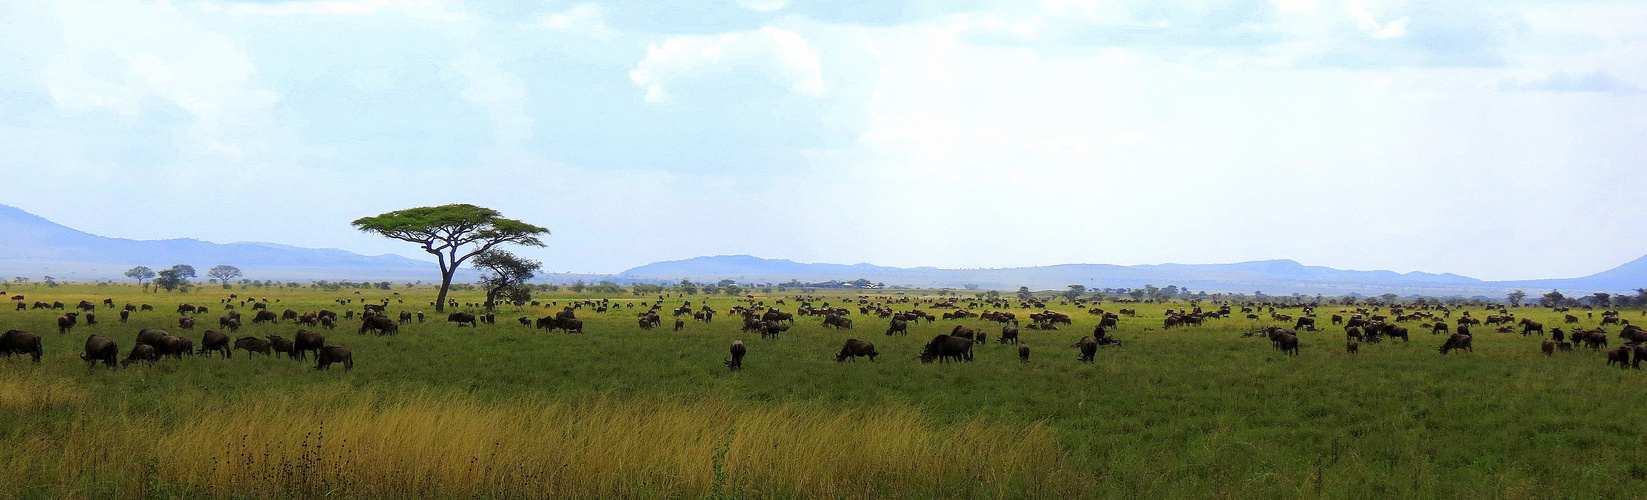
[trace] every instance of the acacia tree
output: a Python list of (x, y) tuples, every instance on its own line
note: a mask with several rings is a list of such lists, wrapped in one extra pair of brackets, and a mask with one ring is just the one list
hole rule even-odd
[(137, 266), (125, 272), (124, 275), (129, 278), (136, 279), (141, 286), (144, 281), (155, 277), (156, 273), (151, 268), (144, 266)]
[(473, 268), (487, 273), (481, 276), (480, 283), (486, 290), (486, 303), (490, 305), (495, 303), (500, 296), (516, 302), (530, 299), (530, 289), (524, 285), (542, 265), (539, 261), (524, 259), (505, 250), (493, 249), (477, 254), (474, 258)]
[(1521, 303), (1525, 298), (1527, 294), (1522, 290), (1518, 289), (1508, 294), (1507, 298), (1512, 307), (1520, 307)]
[(532, 247), (546, 246), (537, 236), (549, 234), (549, 230), (516, 220), (503, 218), (496, 210), (468, 204), (450, 204), (436, 207), (421, 207), (389, 212), (373, 217), (364, 217), (351, 222), (357, 229), (395, 239), (419, 244), (427, 252), (437, 257), (441, 275), (441, 283), (435, 307), (437, 312), (443, 312), (452, 277), (466, 260), (502, 244), (509, 243)]
[(242, 272), (237, 267), (230, 265), (219, 265), (210, 269), (207, 273), (208, 277), (219, 281), (226, 285), (235, 278), (242, 276)]

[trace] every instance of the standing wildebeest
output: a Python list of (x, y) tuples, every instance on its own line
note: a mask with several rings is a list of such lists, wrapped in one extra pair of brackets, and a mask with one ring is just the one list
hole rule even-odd
[(685, 323), (684, 319), (677, 319), (676, 318), (673, 331), (680, 331), (684, 329)]
[(413, 320), (413, 315), (411, 311), (401, 311), (399, 314), (399, 323), (404, 324), (410, 324)]
[(457, 323), (459, 327), (463, 326), (466, 323), (473, 327), (478, 327), (478, 322), (477, 318), (474, 314), (468, 313), (457, 312), (449, 314), (447, 321), (450, 322)]
[(1634, 349), (1630, 346), (1622, 346), (1612, 350), (1607, 353), (1607, 365), (1610, 366), (1617, 363), (1621, 369), (1626, 369), (1630, 367), (1630, 357)]
[(115, 363), (120, 362), (120, 346), (114, 344), (114, 339), (102, 336), (88, 336), (86, 340), (86, 354), (81, 354), (81, 359), (86, 361), (86, 368), (91, 367), (99, 362), (103, 362), (110, 367), (114, 367)]
[(178, 319), (178, 324), (180, 329), (191, 329), (195, 326), (195, 321), (193, 317), (183, 316)]
[(1447, 341), (1439, 348), (1441, 354), (1445, 355), (1451, 351), (1460, 349), (1473, 352), (1472, 339), (1471, 335), (1459, 333), (1455, 333), (1449, 337)]
[(1030, 350), (1026, 343), (1025, 345), (1020, 345), (1018, 352), (1021, 362), (1028, 363), (1030, 355)]
[(836, 361), (840, 362), (852, 359), (854, 362), (856, 357), (867, 356), (873, 363), (878, 353), (872, 343), (855, 339), (848, 339), (837, 356)]
[(128, 322), (131, 310), (123, 310), (119, 312), (119, 320), (122, 322)]
[(176, 312), (180, 314), (191, 313), (196, 313), (197, 307), (190, 304), (185, 303), (179, 305)]
[(232, 358), (232, 351), (229, 337), (223, 333), (213, 330), (208, 330), (204, 332), (198, 354), (207, 354), (213, 351), (218, 351), (222, 353), (225, 358)]
[(999, 338), (999, 342), (1004, 344), (1007, 343), (1018, 344), (1020, 331), (1018, 327), (1013, 325), (1003, 325), (1001, 334)]
[(956, 361), (971, 361), (973, 357), (972, 348), (974, 342), (965, 338), (948, 335), (938, 335), (924, 347), (923, 352), (920, 357), (923, 363), (929, 363), (935, 359), (942, 363), (952, 359)]
[(269, 335), (267, 339), (273, 352), (285, 354), (292, 358), (296, 357), (294, 350), (294, 345), (292, 341), (283, 337), (276, 335)]
[(8, 357), (15, 354), (30, 354), (34, 363), (39, 363), (43, 354), (42, 343), (39, 336), (31, 333), (19, 330), (9, 330), (0, 336), (0, 353)]
[(1553, 340), (1544, 340), (1541, 345), (1541, 352), (1546, 355), (1553, 355), (1556, 349), (1558, 343)]
[(57, 319), (57, 322), (60, 334), (66, 334), (77, 324), (77, 313), (67, 313)]
[(273, 311), (261, 310), (256, 313), (252, 321), (253, 325), (267, 322), (278, 323), (278, 316)]
[(1359, 350), (1359, 342), (1353, 339), (1346, 340), (1346, 352), (1353, 355), (1358, 354)]
[(1542, 336), (1545, 333), (1543, 324), (1524, 318), (1519, 322), (1523, 325), (1522, 335), (1529, 335), (1536, 332)]
[(330, 365), (334, 363), (342, 363), (346, 371), (352, 370), (352, 353), (346, 348), (338, 346), (324, 346), (316, 349), (317, 364), (315, 370), (322, 370), (329, 369)]
[(1298, 317), (1294, 329), (1297, 330), (1305, 330), (1312, 331), (1316, 330), (1314, 318), (1304, 317)]
[(179, 336), (171, 336), (166, 339), (169, 342), (168, 351), (173, 357), (180, 359), (185, 354), (194, 355), (193, 342), (186, 338)]
[(85, 321), (88, 326), (93, 326), (97, 325), (96, 317), (95, 313), (87, 312), (85, 315)]
[(723, 361), (732, 371), (741, 370), (741, 361), (748, 351), (741, 340), (736, 340), (731, 344), (730, 351), (730, 359)]
[(146, 344), (135, 344), (126, 358), (120, 363), (123, 367), (135, 362), (146, 362), (152, 365), (159, 359), (158, 353), (153, 346)]
[(296, 334), (293, 343), (293, 349), (289, 356), (293, 359), (306, 359), (308, 351), (315, 351), (317, 355), (319, 350), (324, 346), (325, 342), (324, 336), (317, 332), (305, 330), (299, 330)]
[(1085, 362), (1093, 362), (1098, 345), (1090, 336), (1084, 336), (1077, 343), (1070, 346), (1079, 350), (1078, 361)]
[(908, 335), (908, 320), (895, 318), (890, 321), (889, 327), (886, 333), (889, 336), (896, 334), (901, 334)]
[(269, 341), (255, 337), (241, 337), (235, 341), (235, 348), (247, 350), (249, 356), (254, 353), (262, 353), (266, 355), (271, 355), (271, 345)]
[(1344, 323), (1344, 318), (1340, 315), (1335, 314), (1331, 316), (1331, 325), (1340, 325)]
[(241, 322), (238, 316), (232, 317), (226, 316), (220, 318), (220, 327), (228, 329), (231, 332), (237, 332), (241, 325)]
[(294, 321), (299, 319), (299, 315), (297, 311), (288, 309), (281, 313), (281, 320), (292, 320)]
[(975, 339), (976, 335), (976, 331), (968, 327), (961, 325), (956, 325), (952, 330), (950, 336), (968, 339), (969, 341)]
[(369, 331), (382, 335), (398, 333), (398, 323), (386, 316), (376, 315), (371, 315), (362, 317), (362, 324), (356, 333), (363, 334)]

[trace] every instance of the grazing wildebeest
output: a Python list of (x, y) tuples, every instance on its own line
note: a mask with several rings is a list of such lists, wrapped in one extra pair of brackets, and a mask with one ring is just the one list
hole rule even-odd
[(377, 315), (371, 315), (362, 317), (362, 324), (356, 333), (363, 334), (369, 331), (382, 335), (398, 333), (398, 323), (385, 316)]
[(318, 332), (306, 330), (299, 330), (296, 334), (293, 343), (293, 349), (289, 356), (293, 359), (306, 359), (308, 351), (315, 351), (318, 355), (318, 351), (324, 346), (325, 342), (324, 336)]
[(166, 354), (165, 349), (167, 343), (166, 339), (170, 337), (164, 330), (152, 329), (141, 329), (136, 338), (136, 343), (146, 344), (154, 346), (162, 354)]
[(122, 322), (128, 322), (131, 310), (122, 310), (119, 314), (119, 320)]
[(278, 323), (278, 316), (273, 311), (261, 310), (256, 313), (252, 321), (253, 325), (268, 322), (273, 322)]
[(1077, 343), (1070, 346), (1079, 350), (1078, 361), (1085, 362), (1093, 362), (1098, 345), (1090, 336), (1084, 336)]
[(1634, 360), (1633, 358), (1631, 367), (1639, 369), (1642, 362), (1647, 359), (1647, 345), (1642, 344), (1638, 344), (1633, 347)]
[(271, 345), (269, 341), (255, 337), (241, 337), (235, 341), (235, 348), (247, 350), (249, 356), (253, 353), (262, 353), (266, 355), (271, 355)]
[(723, 361), (732, 371), (741, 370), (741, 361), (748, 351), (740, 339), (732, 342), (730, 349), (730, 359)]
[(1445, 355), (1451, 351), (1460, 349), (1473, 352), (1472, 339), (1471, 335), (1459, 333), (1455, 333), (1449, 337), (1445, 343), (1439, 349), (1441, 354)]
[(281, 320), (292, 320), (294, 321), (299, 319), (299, 315), (297, 311), (290, 309), (282, 311), (281, 316)]
[(1432, 335), (1444, 333), (1449, 333), (1449, 326), (1444, 322), (1438, 322), (1432, 326)]
[(9, 330), (0, 335), (0, 353), (8, 357), (18, 354), (30, 354), (34, 363), (39, 363), (43, 354), (42, 342), (39, 336), (31, 333), (19, 330)]
[(237, 332), (241, 325), (241, 320), (237, 317), (229, 317), (225, 316), (225, 317), (220, 318), (220, 327), (227, 329), (231, 332)]
[(899, 333), (906, 335), (908, 334), (908, 321), (904, 319), (898, 319), (896, 318), (891, 320), (886, 335), (890, 336)]
[(1331, 325), (1340, 325), (1344, 323), (1344, 318), (1340, 315), (1335, 314), (1331, 316)]
[(478, 327), (478, 319), (474, 314), (468, 313), (457, 312), (449, 314), (447, 322), (457, 323), (459, 327), (463, 326), (466, 323), (473, 327)]
[(60, 334), (66, 334), (77, 324), (77, 313), (67, 313), (57, 319), (57, 322)]
[(213, 330), (206, 330), (203, 335), (199, 350), (197, 354), (208, 354), (214, 351), (221, 352), (225, 358), (232, 358), (232, 350), (229, 337), (223, 333)]
[(1303, 330), (1312, 331), (1316, 330), (1314, 318), (1304, 317), (1298, 317), (1294, 329), (1297, 330)]
[(93, 326), (97, 325), (96, 317), (95, 313), (87, 312), (89, 313), (85, 313), (85, 321), (88, 326)]
[(178, 306), (176, 312), (180, 314), (191, 313), (196, 313), (197, 307), (190, 304), (185, 303)]
[(848, 339), (844, 344), (836, 359), (837, 363), (850, 359), (855, 361), (856, 357), (867, 356), (873, 363), (878, 353), (872, 343), (856, 339)]
[(195, 326), (195, 321), (193, 317), (183, 316), (178, 319), (178, 324), (180, 329), (191, 329)]
[(1295, 356), (1299, 354), (1300, 350), (1299, 345), (1299, 339), (1293, 333), (1278, 333), (1275, 339), (1276, 348), (1289, 355)]
[(288, 357), (295, 358), (294, 345), (291, 340), (275, 335), (269, 335), (267, 339), (273, 352), (286, 354)]
[(1621, 369), (1630, 367), (1630, 357), (1634, 348), (1627, 346), (1621, 346), (1611, 350), (1607, 354), (1607, 365), (1611, 366), (1617, 362)]
[(1005, 344), (1006, 343), (1018, 344), (1020, 332), (1018, 326), (1008, 325), (1003, 325), (1001, 334), (998, 342)]
[(961, 325), (957, 325), (951, 330), (950, 336), (964, 338), (970, 341), (976, 338), (976, 331), (968, 327)]
[(124, 361), (121, 362), (121, 366), (127, 366), (135, 362), (146, 362), (152, 365), (159, 359), (159, 354), (153, 346), (146, 344), (135, 344)]
[(139, 308), (140, 311), (153, 311), (154, 309), (152, 305), (146, 304), (142, 304)]
[(920, 357), (923, 363), (929, 363), (935, 359), (942, 363), (952, 359), (956, 361), (971, 361), (973, 357), (972, 349), (973, 341), (965, 338), (948, 335), (938, 335), (924, 347), (923, 352)]
[(1018, 352), (1021, 362), (1028, 363), (1030, 355), (1030, 351), (1029, 346), (1025, 345), (1020, 345)]
[(324, 346), (316, 349), (317, 364), (315, 370), (324, 370), (329, 369), (330, 365), (334, 363), (341, 363), (344, 367), (346, 371), (353, 370), (352, 353), (346, 348), (338, 346)]
[(195, 354), (192, 340), (179, 336), (171, 336), (166, 339), (169, 343), (168, 351), (174, 357), (180, 359), (185, 353), (192, 356)]
[(1358, 354), (1359, 350), (1359, 342), (1353, 339), (1346, 340), (1346, 352), (1353, 355)]
[(115, 363), (120, 362), (120, 346), (114, 344), (114, 339), (102, 336), (88, 336), (86, 340), (86, 354), (81, 354), (81, 359), (86, 361), (86, 368), (91, 367), (99, 362), (103, 362), (110, 367), (114, 367)]

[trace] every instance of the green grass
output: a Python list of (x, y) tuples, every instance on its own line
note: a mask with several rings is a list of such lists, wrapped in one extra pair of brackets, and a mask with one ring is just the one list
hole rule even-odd
[[(1413, 343), (1362, 344), (1359, 357), (1344, 354), (1342, 329), (1324, 325), (1340, 307), (1321, 307), (1322, 332), (1301, 332), (1302, 355), (1282, 356), (1261, 339), (1239, 335), (1274, 323), (1233, 318), (1161, 332), (1162, 304), (1138, 304), (1139, 317), (1122, 319), (1123, 349), (1101, 349), (1094, 364), (1079, 363), (1069, 345), (1090, 331), (1096, 318), (1073, 306), (1048, 305), (1076, 319), (1058, 331), (1022, 331), (1033, 352), (1030, 364), (1019, 363), (1014, 347), (993, 343), (977, 348), (975, 363), (921, 364), (915, 357), (924, 342), (960, 323), (997, 335), (1000, 327), (976, 320), (912, 324), (909, 336), (885, 337), (885, 320), (854, 313), (855, 330), (830, 330), (806, 316), (778, 341), (740, 333), (728, 297), (709, 300), (722, 313), (711, 325), (689, 321), (685, 332), (671, 332), (667, 309), (663, 328), (642, 332), (628, 307), (601, 314), (580, 310), (587, 334), (545, 333), (515, 324), (514, 317), (547, 315), (549, 307), (500, 308), (498, 324), (473, 329), (448, 325), (428, 305), (433, 289), (404, 289), (391, 310), (424, 310), (431, 317), (393, 337), (356, 336), (351, 320), (326, 333), (329, 343), (352, 348), (356, 362), (353, 372), (312, 370), (312, 364), (236, 353), (234, 360), (198, 357), (118, 370), (87, 369), (77, 356), (88, 333), (113, 337), (126, 355), (138, 328), (157, 327), (177, 334), (175, 304), (188, 302), (213, 308), (187, 336), (196, 339), (222, 312), (223, 290), (205, 289), (190, 295), (140, 293), (134, 286), (13, 287), (32, 301), (147, 303), (157, 307), (122, 325), (114, 310), (99, 308), (100, 325), (57, 335), (54, 311), (0, 311), (0, 329), (31, 330), (45, 338), (46, 357), (39, 366), (19, 357), (0, 362), (0, 370), (15, 387), (69, 387), (62, 400), (22, 402), (0, 409), (0, 442), (41, 444), (0, 451), (0, 463), (27, 464), (28, 471), (3, 484), (21, 497), (96, 497), (100, 483), (119, 495), (171, 495), (165, 491), (213, 491), (178, 477), (162, 477), (145, 487), (141, 471), (85, 470), (85, 462), (39, 459), (39, 451), (73, 439), (75, 422), (137, 422), (167, 430), (198, 417), (201, 408), (229, 408), (271, 398), (326, 395), (309, 403), (319, 409), (349, 406), (365, 396), (380, 405), (428, 393), (463, 398), (482, 406), (534, 401), (644, 401), (687, 405), (713, 399), (750, 412), (793, 404), (824, 411), (912, 411), (943, 433), (975, 427), (1051, 429), (1062, 455), (1052, 465), (1067, 473), (1065, 490), (993, 489), (980, 479), (957, 489), (932, 485), (897, 492), (899, 496), (1292, 497), (1448, 497), (1611, 498), (1637, 496), (1647, 481), (1647, 452), (1643, 452), (1644, 373), (1605, 367), (1603, 354), (1585, 350), (1545, 357), (1536, 339), (1476, 328), (1475, 352), (1444, 356), (1436, 352), (1442, 340), (1411, 324)], [(281, 300), (270, 309), (343, 310), (333, 298), (383, 298), (389, 291), (252, 290), (235, 293)], [(846, 338), (869, 339), (881, 353), (880, 362), (834, 363), (834, 354)], [(734, 338), (750, 347), (743, 372), (729, 373), (721, 362)], [(785, 487), (783, 475), (748, 497), (806, 496), (810, 490)], [(239, 335), (291, 335), (298, 327), (289, 323), (243, 327)], [(699, 496), (687, 483), (656, 486), (644, 496)], [(1520, 308), (1516, 314), (1559, 327), (1560, 315), (1541, 308)], [(830, 496), (884, 496), (894, 489), (827, 489)], [(567, 302), (569, 294), (541, 298)]]

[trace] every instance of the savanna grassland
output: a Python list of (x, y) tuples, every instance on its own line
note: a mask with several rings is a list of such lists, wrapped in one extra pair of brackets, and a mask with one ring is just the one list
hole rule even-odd
[[(514, 318), (546, 316), (577, 296), (542, 294), (543, 307), (500, 307), (497, 324), (458, 328), (432, 313), (433, 290), (199, 289), (188, 295), (146, 293), (131, 285), (11, 286), (29, 301), (146, 303), (157, 307), (122, 324), (115, 309), (98, 307), (99, 324), (57, 334), (58, 311), (0, 309), (0, 330), (25, 329), (44, 337), (43, 362), (16, 355), (0, 363), (0, 497), (33, 498), (412, 498), (680, 497), (749, 498), (1393, 497), (1408, 498), (1639, 498), (1647, 485), (1646, 374), (1606, 367), (1604, 353), (1582, 350), (1545, 357), (1537, 338), (1477, 327), (1473, 352), (1441, 356), (1441, 339), (1409, 323), (1413, 341), (1363, 344), (1359, 356), (1345, 354), (1343, 329), (1326, 325), (1339, 306), (1319, 309), (1320, 332), (1300, 332), (1302, 354), (1289, 358), (1247, 332), (1278, 323), (1234, 317), (1163, 332), (1162, 311), (1185, 304), (1102, 305), (1139, 309), (1113, 333), (1125, 347), (1099, 349), (1095, 363), (1080, 363), (1069, 345), (1090, 333), (1098, 318), (1073, 305), (1047, 304), (1075, 320), (1056, 331), (1022, 331), (1032, 359), (1021, 364), (1014, 347), (993, 342), (1001, 327), (976, 319), (915, 323), (909, 336), (885, 336), (887, 321), (853, 311), (856, 330), (824, 329), (820, 317), (801, 317), (777, 340), (740, 332), (732, 297), (707, 298), (719, 317), (675, 333), (668, 311), (687, 299), (700, 306), (706, 296), (666, 299), (661, 328), (641, 331), (634, 318), (654, 297), (609, 296), (622, 307), (603, 314), (579, 309), (585, 334), (548, 333), (518, 324)], [(120, 368), (88, 367), (78, 357), (89, 333), (112, 337), (126, 356), (140, 327), (159, 328), (194, 339), (215, 326), (228, 293), (267, 298), (273, 311), (359, 310), (360, 302), (390, 298), (389, 311), (425, 311), (430, 317), (391, 336), (356, 335), (357, 319), (325, 332), (328, 342), (354, 352), (353, 371), (237, 351), (233, 358), (194, 356)], [(971, 363), (923, 364), (915, 358), (927, 340), (961, 323), (991, 334)], [(874, 341), (880, 360), (837, 363), (833, 357), (847, 337)], [(175, 306), (186, 302), (211, 308), (194, 330), (178, 330)], [(292, 335), (300, 326), (284, 320), (276, 325), (246, 325), (235, 336)], [(731, 372), (721, 363), (735, 338), (749, 346), (743, 371)], [(1562, 327), (1560, 313), (1520, 307), (1516, 315)], [(475, 303), (480, 297), (458, 292), (456, 300)], [(837, 307), (856, 295), (827, 297)]]

